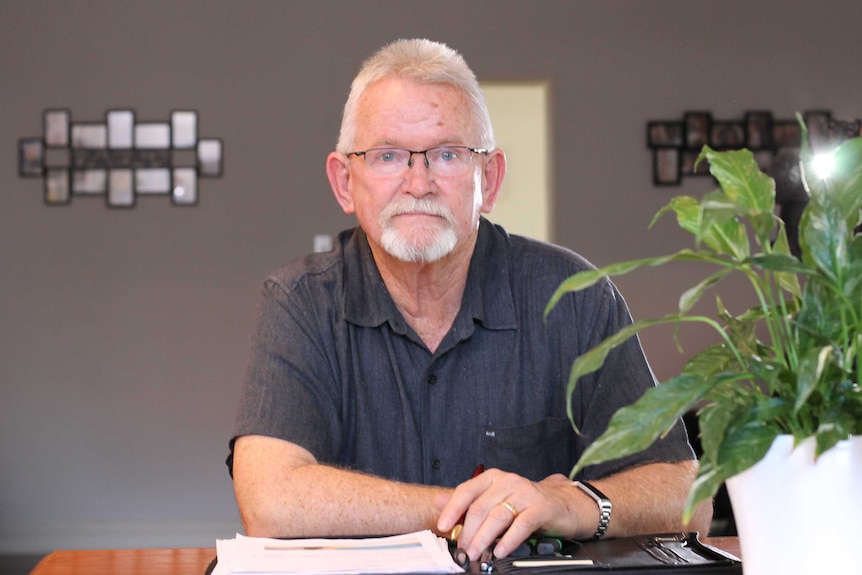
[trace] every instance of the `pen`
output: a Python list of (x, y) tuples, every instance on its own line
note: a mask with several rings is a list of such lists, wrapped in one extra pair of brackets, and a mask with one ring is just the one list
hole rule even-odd
[(559, 568), (563, 567), (590, 566), (594, 565), (593, 561), (589, 559), (575, 559), (562, 558), (558, 559), (532, 559), (516, 560), (511, 565), (516, 568), (541, 568), (552, 567)]

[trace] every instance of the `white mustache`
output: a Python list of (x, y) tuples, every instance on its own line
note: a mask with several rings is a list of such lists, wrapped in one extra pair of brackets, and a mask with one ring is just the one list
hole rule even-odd
[(381, 227), (385, 227), (394, 216), (407, 213), (422, 214), (440, 217), (444, 219), (447, 223), (454, 226), (455, 222), (454, 216), (448, 208), (432, 199), (426, 198), (410, 198), (390, 205), (385, 208), (381, 214), (380, 219)]

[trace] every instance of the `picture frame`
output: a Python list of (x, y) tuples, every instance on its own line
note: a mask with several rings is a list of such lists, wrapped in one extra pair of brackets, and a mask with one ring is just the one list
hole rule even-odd
[(171, 170), (168, 168), (140, 168), (134, 170), (134, 178), (135, 182), (134, 187), (136, 193), (145, 194), (167, 194), (171, 192)]
[(708, 143), (711, 131), (712, 115), (708, 112), (695, 112), (687, 112), (684, 114), (685, 134), (685, 148), (699, 150)]
[(106, 197), (107, 206), (111, 208), (131, 208), (135, 206), (136, 202), (136, 196), (135, 187), (133, 176), (133, 169), (113, 169), (108, 171), (108, 187)]
[(678, 148), (684, 146), (684, 126), (682, 122), (676, 121), (649, 121), (647, 127), (647, 143), (648, 147), (654, 149), (658, 148), (673, 147)]
[(149, 122), (145, 123), (136, 123), (134, 129), (135, 149), (150, 149), (167, 150), (171, 148), (171, 125), (167, 123), (158, 123)]
[(71, 191), (76, 195), (98, 195), (105, 194), (107, 190), (107, 170), (103, 169), (75, 169), (71, 171)]
[(729, 121), (714, 121), (710, 123), (710, 132), (709, 145), (716, 150), (722, 150), (739, 149), (746, 146), (746, 136), (745, 125), (743, 122)]
[(223, 144), (221, 139), (202, 139), (198, 141), (196, 157), (198, 172), (201, 177), (221, 177), (223, 174)]
[[(57, 107), (41, 109), (42, 131), (38, 136), (18, 139), (18, 171), (20, 177), (43, 178), (43, 202), (50, 206), (70, 204), (75, 197), (103, 196), (108, 207), (115, 208), (135, 207), (139, 194), (169, 196), (173, 205), (192, 206), (199, 202), (199, 178), (214, 178), (223, 176), (224, 144), (222, 138), (201, 138), (198, 133), (200, 123), (198, 111), (190, 109), (174, 109), (166, 121), (138, 122), (135, 110), (125, 107), (106, 108), (102, 119), (73, 122), (70, 109)], [(539, 152), (539, 157), (546, 157), (545, 152)]]
[(773, 122), (772, 129), (772, 138), (775, 150), (779, 150), (783, 148), (798, 148), (801, 144), (801, 129), (798, 123), (794, 120), (779, 120)]
[(108, 140), (107, 133), (107, 125), (96, 123), (75, 123), (71, 125), (71, 147), (81, 149), (106, 149)]
[(653, 151), (653, 176), (654, 184), (658, 186), (678, 186), (681, 182), (680, 157), (680, 150), (677, 148), (660, 148)]
[(172, 172), (172, 181), (173, 187), (171, 195), (172, 204), (178, 206), (191, 206), (196, 205), (198, 201), (197, 184), (197, 170), (193, 168), (174, 168)]
[(46, 147), (68, 147), (70, 144), (71, 115), (68, 109), (48, 109), (43, 112), (43, 134), (44, 142)]
[(749, 111), (745, 113), (744, 119), (746, 135), (746, 147), (753, 151), (766, 150), (770, 150), (774, 148), (772, 127), (773, 121), (772, 114), (767, 111)]
[(171, 114), (171, 127), (172, 149), (192, 149), (196, 147), (198, 143), (197, 122), (197, 112), (189, 110), (174, 110)]
[(43, 177), (46, 154), (43, 139), (19, 139), (19, 175), (23, 177)]
[(135, 114), (134, 110), (123, 109), (107, 110), (106, 116), (108, 149), (131, 149), (134, 145), (134, 136)]
[(45, 205), (52, 206), (68, 205), (71, 201), (70, 171), (66, 169), (47, 169), (44, 181), (44, 192), (43, 201)]

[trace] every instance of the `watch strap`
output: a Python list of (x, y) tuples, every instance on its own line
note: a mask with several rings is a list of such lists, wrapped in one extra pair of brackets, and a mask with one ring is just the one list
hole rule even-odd
[(612, 508), (612, 504), (609, 498), (587, 481), (574, 481), (573, 485), (582, 491), (595, 501), (599, 509), (599, 522), (596, 530), (593, 535), (593, 539), (600, 539), (607, 531), (610, 519)]

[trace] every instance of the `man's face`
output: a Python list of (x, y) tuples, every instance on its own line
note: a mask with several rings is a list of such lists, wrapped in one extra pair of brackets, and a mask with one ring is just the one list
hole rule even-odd
[[(490, 210), (493, 204), (485, 206), (483, 168), (485, 160), (483, 155), (474, 155), (469, 170), (461, 177), (441, 177), (426, 167), (423, 155), (412, 156), (412, 165), (397, 174), (382, 176), (370, 173), (363, 158), (352, 156), (348, 161), (347, 201), (341, 204), (346, 213), (355, 213), (360, 225), (366, 232), (373, 247), (379, 247), (398, 259), (409, 261), (434, 261), (463, 246), (472, 246), (468, 240), (476, 233), (480, 212)], [(354, 150), (388, 147), (421, 150), (447, 145), (479, 147), (477, 131), (470, 117), (467, 97), (456, 88), (445, 85), (425, 85), (406, 80), (387, 78), (369, 85), (359, 103)]]

